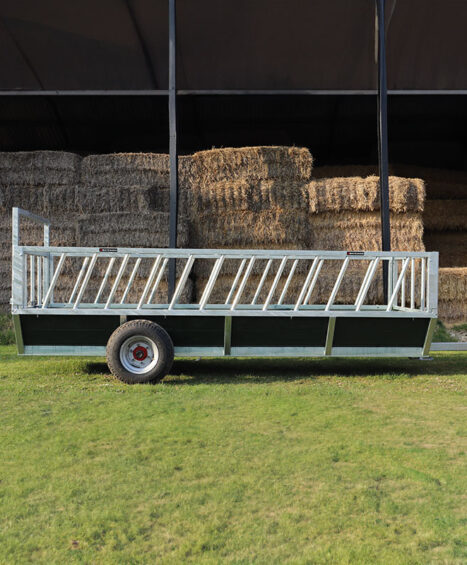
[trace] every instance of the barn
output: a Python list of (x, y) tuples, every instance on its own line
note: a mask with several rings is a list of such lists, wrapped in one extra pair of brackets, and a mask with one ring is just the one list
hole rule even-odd
[[(0, 4), (0, 137), (1, 277), (0, 303), (5, 310), (9, 300), (9, 209), (15, 204), (56, 218), (60, 242), (110, 245), (125, 227), (129, 244), (169, 245), (170, 155), (179, 156), (177, 245), (231, 245), (339, 248), (380, 246), (377, 122), (378, 110), (378, 38), (374, 0), (263, 1), (165, 0), (112, 0), (69, 2), (54, 0), (6, 0)], [(393, 248), (440, 250), (440, 314), (448, 324), (467, 320), (467, 70), (464, 61), (467, 45), (464, 29), (467, 7), (461, 0), (385, 1), (389, 199)], [(240, 148), (266, 148), (270, 146), (284, 148), (282, 152), (250, 151), (248, 175), (225, 186), (225, 169), (212, 169), (215, 155), (203, 153), (216, 147), (234, 171)], [(200, 163), (211, 163), (208, 176), (192, 178), (191, 155)], [(273, 226), (282, 239), (266, 241), (263, 226)], [(289, 148), (305, 148), (312, 157), (307, 174), (306, 154)], [(267, 196), (252, 206), (249, 193)], [(278, 170), (271, 173), (271, 158)], [(195, 197), (189, 187), (198, 187)]]

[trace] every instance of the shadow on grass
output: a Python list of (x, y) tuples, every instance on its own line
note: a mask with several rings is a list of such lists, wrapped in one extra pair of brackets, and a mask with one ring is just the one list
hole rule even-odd
[[(425, 375), (453, 376), (467, 374), (467, 355), (441, 355), (430, 361), (403, 358), (391, 359), (354, 359), (344, 358), (340, 359), (306, 358), (258, 358), (204, 359), (200, 360), (190, 359), (181, 359), (175, 361), (169, 376), (163, 382), (168, 385), (181, 384), (191, 385), (198, 384), (230, 383), (239, 384), (244, 382), (253, 383), (262, 383), (282, 381), (312, 380), (321, 376), (352, 377), (414, 377)], [(108, 373), (107, 365), (103, 363), (87, 363), (85, 370), (91, 374), (102, 374)]]

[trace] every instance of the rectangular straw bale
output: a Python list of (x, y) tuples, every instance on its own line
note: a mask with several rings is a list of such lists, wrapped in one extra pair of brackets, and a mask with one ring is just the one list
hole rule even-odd
[[(126, 212), (146, 212), (152, 210), (166, 211), (164, 208), (167, 190), (165, 189), (151, 189), (138, 186), (126, 187), (110, 187), (79, 185), (76, 192), (76, 207), (78, 212), (82, 214), (91, 214), (115, 212), (115, 213)], [(153, 203), (159, 208), (153, 207)]]
[(304, 180), (310, 180), (313, 162), (312, 156), (307, 148), (275, 146), (260, 146), (256, 147), (226, 148), (208, 150), (195, 153), (192, 158), (191, 180), (193, 185), (202, 184), (208, 184), (225, 180), (231, 181), (241, 179), (257, 180), (274, 178)]
[(203, 248), (216, 247), (265, 248), (279, 248), (283, 247), (302, 248), (307, 245), (308, 225), (308, 213), (300, 211), (286, 211), (279, 209), (272, 209), (259, 212), (243, 211), (226, 212), (222, 214), (210, 213), (199, 214), (198, 221), (192, 221), (190, 227), (191, 231), (190, 236), (192, 246)]
[(45, 200), (44, 193), (46, 189), (42, 186), (12, 186), (0, 185), (0, 213), (11, 213), (11, 209), (14, 207), (19, 207), (40, 215), (45, 214)]
[(441, 268), (439, 271), (439, 301), (438, 305), (439, 311), (439, 317), (444, 323), (451, 324), (467, 323), (467, 267), (462, 268)]
[(308, 206), (308, 185), (302, 181), (276, 178), (267, 180), (252, 180), (244, 179), (219, 181), (211, 184), (202, 184), (193, 186), (189, 194), (190, 198), (190, 214), (196, 217), (201, 213), (208, 211), (219, 212), (238, 210), (243, 211), (260, 211), (273, 208), (296, 209), (306, 210)]
[(467, 266), (467, 231), (451, 232), (426, 231), (424, 235), (424, 241), (427, 251), (439, 251), (439, 263), (441, 267), (460, 267)]
[(91, 155), (84, 158), (81, 164), (80, 184), (87, 186), (110, 187), (152, 186), (165, 188), (169, 186), (169, 156), (165, 154), (145, 153), (117, 153), (113, 154)]
[[(361, 250), (376, 251), (381, 249), (381, 224), (379, 212), (342, 212), (334, 214), (330, 213), (314, 215), (310, 217), (309, 237), (309, 248), (319, 250)], [(391, 216), (391, 245), (393, 250), (410, 251), (423, 251), (423, 227), (420, 214), (393, 214)]]
[(467, 266), (463, 268), (440, 268), (439, 273), (439, 300), (450, 300), (467, 303)]
[[(309, 204), (311, 213), (336, 212), (345, 210), (352, 211), (375, 211), (380, 209), (380, 200), (379, 177), (373, 176), (369, 177), (348, 177), (326, 178), (310, 181), (309, 186)], [(398, 213), (409, 212), (418, 212), (423, 210), (425, 195), (424, 182), (420, 179), (410, 179), (390, 176), (389, 181), (390, 210)]]
[(425, 230), (432, 231), (467, 231), (467, 199), (463, 200), (430, 200), (426, 202), (423, 214), (423, 219)]
[[(162, 212), (149, 212), (140, 214), (128, 213), (109, 213), (85, 215), (78, 218), (77, 228), (78, 246), (113, 247), (143, 247), (148, 248), (169, 247), (169, 214)], [(188, 241), (188, 232), (185, 217), (180, 217), (178, 225), (178, 247), (185, 247)]]
[(56, 151), (34, 151), (30, 152), (0, 152), (0, 186), (19, 187), (60, 186), (73, 186), (77, 181), (81, 156), (71, 153)]

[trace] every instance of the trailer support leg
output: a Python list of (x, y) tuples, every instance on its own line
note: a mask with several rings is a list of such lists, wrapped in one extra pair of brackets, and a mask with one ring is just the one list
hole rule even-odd
[(224, 331), (224, 356), (230, 356), (231, 354), (231, 343), (232, 321), (232, 317), (230, 316), (226, 316), (225, 318)]
[(336, 319), (335, 317), (330, 317), (328, 323), (327, 333), (325, 346), (325, 350), (324, 354), (329, 357), (332, 353), (334, 334), (335, 329)]

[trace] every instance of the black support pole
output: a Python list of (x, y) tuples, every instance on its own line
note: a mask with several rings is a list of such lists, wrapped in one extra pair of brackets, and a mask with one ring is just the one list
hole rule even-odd
[[(387, 89), (386, 66), (385, 23), (385, 0), (376, 0), (377, 34), (378, 32), (377, 45), (378, 83), (378, 94), (377, 98), (378, 112), (378, 150), (380, 186), (381, 222), (382, 244), (382, 251), (391, 251), (389, 196), (388, 167), (388, 138), (387, 115)], [(385, 300), (387, 300), (388, 294), (388, 265), (387, 261), (383, 261), (383, 280)]]
[[(177, 135), (177, 102), (176, 79), (176, 0), (169, 0), (169, 125), (170, 141), (169, 145), (170, 161), (170, 200), (169, 223), (169, 248), (177, 248), (177, 227), (178, 205), (178, 158)], [(170, 259), (169, 264), (168, 288), (169, 302), (172, 298), (174, 293), (176, 276), (176, 263), (175, 259)]]

